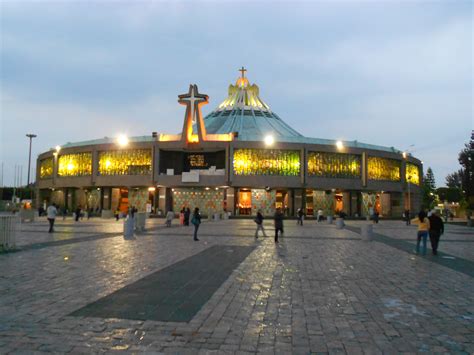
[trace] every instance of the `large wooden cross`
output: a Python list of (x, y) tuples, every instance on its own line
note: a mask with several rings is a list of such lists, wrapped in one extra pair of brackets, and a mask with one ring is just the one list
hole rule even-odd
[(247, 71), (242, 65), (242, 68), (238, 70), (241, 72), (242, 78), (245, 78), (245, 72)]

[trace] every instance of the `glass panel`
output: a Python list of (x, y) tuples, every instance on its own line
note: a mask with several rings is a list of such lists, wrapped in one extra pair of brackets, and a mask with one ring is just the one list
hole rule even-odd
[(308, 175), (311, 176), (337, 178), (361, 178), (361, 155), (336, 153), (320, 152), (308, 152)]
[(58, 163), (58, 176), (86, 176), (91, 175), (92, 171), (92, 153), (86, 152), (87, 153), (82, 153), (68, 154), (59, 156)]
[(419, 171), (420, 171), (418, 166), (412, 163), (406, 163), (406, 181), (408, 181), (411, 183), (418, 185), (420, 184), (420, 175)]
[(43, 160), (40, 161), (40, 177), (41, 179), (50, 178), (53, 176), (53, 158), (51, 157), (52, 158), (47, 158)]
[(368, 179), (376, 180), (400, 181), (400, 162), (399, 160), (369, 156), (368, 161)]
[(233, 163), (233, 167), (235, 175), (269, 175), (292, 176), (298, 176), (300, 173), (300, 152), (291, 150), (276, 150), (254, 149), (236, 149), (234, 152)]
[(151, 174), (152, 158), (151, 149), (142, 149), (140, 150), (131, 150), (105, 151), (99, 152), (99, 162), (98, 175), (144, 175)]

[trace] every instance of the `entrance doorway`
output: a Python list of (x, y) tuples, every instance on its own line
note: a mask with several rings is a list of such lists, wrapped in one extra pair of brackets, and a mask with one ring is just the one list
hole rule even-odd
[(289, 207), (288, 198), (289, 196), (287, 191), (285, 190), (277, 190), (276, 193), (275, 209), (276, 209), (280, 208), (285, 215), (288, 213), (288, 205)]
[(339, 212), (343, 211), (344, 208), (343, 195), (342, 193), (336, 193), (335, 196), (335, 213), (339, 213)]
[(129, 192), (127, 188), (112, 188), (111, 208), (115, 211), (116, 209), (123, 213), (123, 214), (127, 214), (128, 213), (129, 201), (128, 194)]
[(251, 190), (249, 189), (241, 189), (239, 190), (238, 203), (237, 208), (239, 212), (239, 215), (251, 215), (252, 201)]

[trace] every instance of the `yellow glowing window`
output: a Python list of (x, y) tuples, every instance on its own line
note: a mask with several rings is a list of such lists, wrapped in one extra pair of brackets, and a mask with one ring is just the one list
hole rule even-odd
[(405, 177), (407, 182), (408, 181), (411, 183), (418, 185), (420, 184), (420, 171), (418, 166), (412, 163), (407, 163), (406, 166), (406, 172)]
[(92, 155), (89, 151), (85, 153), (78, 153), (72, 154), (60, 155), (58, 159), (58, 176), (66, 177), (67, 176), (88, 176), (92, 174)]
[(53, 176), (53, 158), (51, 157), (52, 158), (47, 158), (40, 161), (40, 177), (41, 179), (50, 178)]
[(296, 176), (300, 175), (300, 152), (291, 150), (276, 150), (254, 149), (235, 149), (233, 157), (233, 170), (236, 175), (269, 175), (292, 176)]
[(99, 169), (98, 171), (99, 175), (146, 175), (151, 174), (152, 160), (152, 154), (150, 149), (138, 149), (134, 150), (128, 150), (106, 151), (99, 152)]
[(338, 153), (320, 152), (308, 152), (308, 175), (320, 177), (341, 178), (361, 178), (361, 159), (360, 155)]
[(373, 180), (399, 181), (400, 181), (400, 162), (399, 160), (369, 156), (368, 161), (368, 179)]

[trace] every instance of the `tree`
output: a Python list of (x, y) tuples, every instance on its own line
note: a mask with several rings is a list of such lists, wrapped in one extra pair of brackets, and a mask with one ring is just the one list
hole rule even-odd
[(460, 189), (455, 187), (441, 187), (436, 190), (438, 196), (440, 201), (457, 202), (461, 202), (461, 201), (463, 197)]
[(428, 167), (426, 175), (424, 176), (422, 188), (422, 197), (423, 195), (422, 208), (430, 210), (434, 208), (437, 196), (436, 193), (436, 187), (434, 174), (431, 168), (432, 167)]
[(467, 201), (470, 208), (474, 208), (474, 129), (471, 133), (471, 138), (469, 143), (465, 144), (465, 148), (459, 153), (458, 159), (463, 171), (461, 178), (461, 187), (466, 201)]
[(448, 187), (459, 189), (463, 197), (462, 201), (469, 209), (474, 209), (474, 129), (471, 133), (471, 138), (469, 142), (465, 144), (464, 149), (459, 153), (458, 160), (462, 168), (446, 177), (446, 183)]
[(446, 185), (450, 188), (455, 188), (461, 190), (462, 186), (462, 181), (464, 172), (463, 169), (461, 169), (451, 174), (447, 175), (446, 180)]

